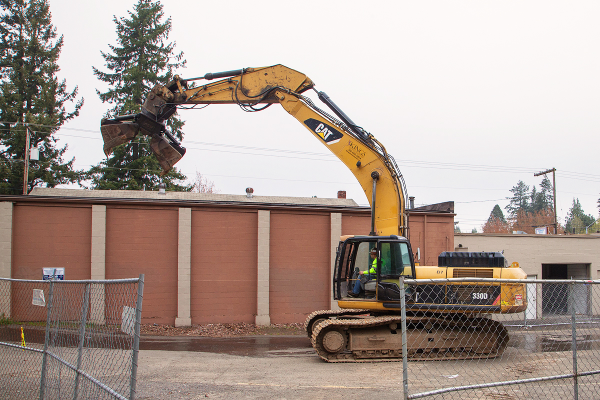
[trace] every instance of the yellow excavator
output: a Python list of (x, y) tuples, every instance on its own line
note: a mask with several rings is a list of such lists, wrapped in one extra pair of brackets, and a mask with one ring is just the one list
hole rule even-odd
[[(305, 327), (318, 356), (329, 362), (390, 361), (402, 359), (401, 320), (401, 303), (405, 302), (408, 358), (437, 360), (494, 357), (500, 355), (508, 343), (508, 331), (500, 322), (481, 315), (492, 313), (521, 313), (526, 309), (525, 285), (517, 283), (437, 281), (410, 285), (405, 289), (400, 279), (478, 278), (526, 279), (526, 275), (516, 262), (509, 266), (501, 253), (444, 252), (439, 257), (437, 266), (416, 266), (409, 240), (408, 219), (405, 209), (406, 190), (403, 178), (393, 158), (376, 138), (351, 120), (324, 92), (316, 91), (314, 83), (305, 74), (281, 65), (259, 68), (249, 68), (207, 74), (199, 78), (183, 79), (177, 76), (166, 85), (156, 85), (147, 96), (140, 113), (102, 120), (101, 125), (105, 153), (109, 155), (114, 148), (142, 134), (151, 137), (150, 145), (165, 173), (185, 154), (185, 150), (166, 128), (166, 120), (180, 108), (200, 104), (236, 104), (248, 111), (259, 111), (275, 103), (279, 104), (345, 164), (356, 177), (371, 205), (371, 232), (365, 236), (343, 236), (338, 247), (333, 279), (333, 296), (338, 301), (339, 310), (319, 310), (308, 316)], [(329, 111), (321, 109), (303, 93), (313, 89)]]

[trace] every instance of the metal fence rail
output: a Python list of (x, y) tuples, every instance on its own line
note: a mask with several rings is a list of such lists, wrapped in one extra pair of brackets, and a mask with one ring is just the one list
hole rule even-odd
[[(469, 318), (456, 316), (448, 323), (442, 322), (428, 326), (411, 325), (411, 303), (403, 305), (403, 335), (409, 334), (408, 344), (403, 340), (404, 399), (525, 399), (532, 400), (553, 398), (576, 399), (600, 399), (600, 282), (575, 280), (507, 280), (476, 278), (461, 279), (411, 280), (401, 281), (401, 292), (412, 293), (418, 292), (421, 297), (441, 298), (459, 308), (471, 309), (475, 306), (489, 307), (486, 313), (471, 314)], [(427, 338), (437, 334), (435, 343), (444, 343), (435, 348), (429, 343), (411, 343), (411, 338)], [(425, 334), (410, 336), (410, 329), (419, 330)], [(421, 349), (418, 354), (410, 350), (417, 347)], [(452, 334), (447, 328), (451, 325), (455, 328)], [(490, 312), (501, 308), (504, 313)], [(520, 307), (507, 307), (522, 302)], [(433, 314), (436, 310), (421, 309)]]
[(21, 280), (0, 278), (0, 385), (0, 399), (134, 399), (135, 394), (143, 286), (143, 274), (138, 279), (65, 281), (49, 280), (45, 281)]

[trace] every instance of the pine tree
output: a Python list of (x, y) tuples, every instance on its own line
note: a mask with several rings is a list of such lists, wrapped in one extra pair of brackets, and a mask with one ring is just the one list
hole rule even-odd
[[(58, 61), (63, 43), (63, 36), (57, 37), (57, 31), (51, 22), (48, 0), (0, 0), (0, 122), (0, 194), (23, 194), (23, 184), (26, 130), (23, 124), (29, 124), (33, 132), (31, 139), (31, 146), (40, 149), (40, 159), (29, 166), (27, 193), (35, 186), (44, 185), (51, 187), (61, 184), (78, 181), (81, 173), (73, 170), (74, 158), (65, 163), (62, 158), (68, 146), (57, 147), (55, 133), (64, 123), (79, 115), (79, 111), (83, 104), (83, 99), (77, 99), (77, 87), (68, 92), (65, 80), (59, 81), (56, 75), (59, 70)], [(74, 103), (72, 111), (66, 111), (67, 103)]]
[(541, 184), (541, 192), (540, 190), (541, 200), (539, 206), (538, 211), (549, 208), (553, 208), (554, 200), (554, 189), (552, 183), (545, 174)]
[[(93, 71), (100, 81), (108, 83), (110, 88), (105, 92), (96, 91), (102, 101), (114, 106), (106, 112), (106, 117), (114, 117), (118, 115), (135, 114), (141, 112), (141, 105), (147, 94), (156, 83), (166, 84), (172, 79), (175, 70), (185, 65), (182, 52), (175, 54), (175, 42), (168, 42), (168, 37), (171, 30), (171, 18), (161, 22), (164, 15), (161, 1), (139, 0), (132, 11), (128, 12), (128, 18), (114, 18), (118, 36), (117, 45), (109, 45), (111, 53), (101, 52), (109, 72), (104, 72), (94, 67)], [(87, 178), (91, 180), (91, 187), (95, 189), (129, 189), (133, 190), (148, 189), (156, 189), (159, 183), (164, 182), (169, 190), (189, 191), (193, 186), (181, 184), (187, 178), (173, 167), (165, 177), (159, 177), (162, 169), (149, 147), (149, 137), (138, 135), (134, 141), (117, 147), (109, 158), (88, 171)], [(178, 117), (172, 116), (168, 121), (169, 131), (181, 140), (183, 123)]]
[(530, 199), (529, 186), (524, 183), (523, 181), (519, 181), (516, 186), (514, 186), (510, 191), (514, 194), (510, 199), (509, 197), (510, 203), (504, 208), (508, 211), (510, 218), (516, 218), (519, 211), (529, 212), (530, 206)]
[(496, 204), (493, 209), (490, 215), (490, 218), (494, 217), (498, 219), (503, 222), (506, 222), (504, 215), (499, 205), (497, 204)]
[(585, 233), (585, 228), (594, 224), (595, 218), (591, 215), (586, 215), (581, 206), (579, 199), (574, 198), (573, 203), (566, 218), (565, 229), (567, 233), (572, 233), (581, 234)]
[(528, 211), (534, 212), (537, 211), (536, 207), (540, 206), (543, 198), (541, 194), (537, 192), (537, 189), (534, 185), (530, 193), (530, 206)]
[(530, 197), (531, 205), (531, 212), (537, 212), (548, 209), (553, 209), (553, 188), (552, 184), (548, 178), (545, 175), (540, 185), (542, 189), (538, 192), (535, 186), (532, 189)]
[(496, 204), (493, 209), (487, 221), (482, 227), (482, 233), (509, 233), (510, 228), (499, 205)]

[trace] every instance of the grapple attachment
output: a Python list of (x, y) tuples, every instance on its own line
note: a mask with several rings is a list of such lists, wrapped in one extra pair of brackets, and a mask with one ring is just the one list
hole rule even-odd
[(138, 114), (102, 120), (101, 125), (101, 131), (104, 142), (104, 151), (107, 156), (110, 155), (115, 147), (124, 144), (133, 139), (139, 134), (151, 136), (150, 147), (163, 169), (162, 175), (166, 174), (183, 156), (186, 151), (170, 133), (166, 131), (164, 125), (156, 122), (142, 114)]
[[(182, 147), (175, 141), (169, 141), (164, 135), (154, 134), (151, 139), (150, 146), (163, 170), (162, 175), (166, 174), (183, 156), (187, 150)], [(170, 134), (168, 136), (172, 137)]]
[(103, 149), (106, 156), (109, 156), (112, 152), (114, 148), (135, 138), (135, 137), (139, 131), (139, 126), (137, 123), (127, 122), (117, 122), (113, 123), (109, 120), (103, 120), (101, 124), (101, 132), (104, 143)]

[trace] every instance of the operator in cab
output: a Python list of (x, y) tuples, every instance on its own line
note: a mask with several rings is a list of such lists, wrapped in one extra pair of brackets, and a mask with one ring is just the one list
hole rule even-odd
[[(355, 283), (352, 291), (348, 293), (350, 297), (357, 297), (364, 288), (365, 283), (376, 277), (377, 271), (377, 249), (375, 246), (370, 252), (371, 259), (372, 259), (370, 268), (364, 271), (360, 271)], [(385, 260), (381, 259), (382, 265), (385, 265)]]

